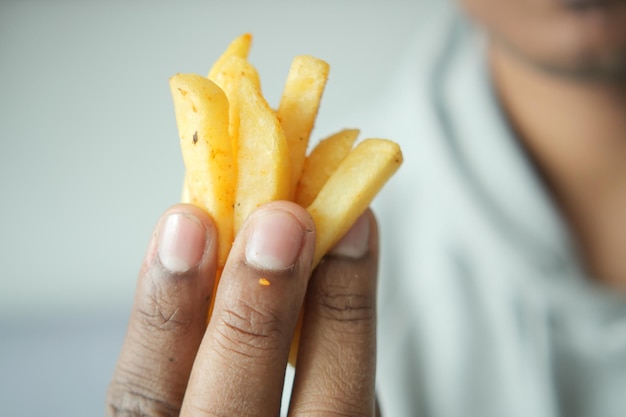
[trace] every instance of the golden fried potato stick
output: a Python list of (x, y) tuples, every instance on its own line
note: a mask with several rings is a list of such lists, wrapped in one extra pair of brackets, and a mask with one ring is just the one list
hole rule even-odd
[(261, 205), (272, 201), (288, 199), (290, 188), (290, 176), (289, 153), (284, 133), (274, 111), (270, 107), (258, 89), (249, 79), (244, 77), (240, 80), (239, 99), (240, 125), (239, 129), (238, 174), (235, 195), (234, 220), (234, 228), (236, 234), (249, 215)]
[(296, 190), (295, 202), (304, 207), (308, 207), (313, 201), (323, 186), (344, 159), (350, 152), (359, 133), (359, 129), (345, 129), (320, 141), (311, 152), (305, 161), (302, 173), (298, 182)]
[(191, 203), (190, 198), (190, 193), (187, 178), (185, 173), (185, 176), (181, 192), (181, 202), (184, 203)]
[(260, 79), (256, 68), (245, 59), (239, 56), (233, 55), (223, 59), (220, 68), (217, 72), (212, 80), (225, 92), (229, 102), (229, 132), (231, 137), (235, 161), (237, 161), (240, 117), (239, 112), (239, 95), (240, 79), (245, 78), (251, 81), (256, 88), (261, 92)]
[(188, 201), (206, 210), (214, 219), (218, 232), (218, 267), (222, 268), (225, 263), (233, 241), (233, 208), (236, 177), (230, 136), (228, 132), (228, 102), (225, 94), (216, 84), (204, 77), (194, 74), (177, 74), (170, 78), (170, 84), (183, 159), (186, 169), (186, 184), (188, 191)]
[(246, 33), (234, 39), (220, 57), (216, 61), (209, 72), (208, 79), (215, 80), (217, 73), (221, 71), (224, 64), (230, 57), (237, 56), (244, 59), (248, 57), (251, 46), (252, 38), (252, 34)]
[(292, 62), (277, 112), (278, 117), (284, 130), (288, 142), (291, 165), (291, 185), (290, 196), (293, 198), (304, 164), (309, 139), (318, 111), (322, 95), (328, 78), (329, 66), (326, 62), (311, 56), (297, 56)]
[(386, 139), (366, 139), (357, 145), (342, 162), (323, 187), (312, 204), (307, 209), (316, 224), (317, 235), (314, 260), (316, 266), (322, 258), (341, 238), (367, 208), (388, 179), (394, 174), (401, 164), (403, 159), (399, 145)]
[[(207, 77), (225, 91), (230, 103), (231, 99), (229, 93), (231, 89), (227, 86), (228, 82), (224, 80), (224, 72), (231, 74), (234, 69), (233, 64), (228, 62), (233, 58), (247, 59), (251, 48), (252, 36), (249, 32), (239, 36), (233, 40), (219, 58), (215, 62), (208, 73)], [(236, 155), (237, 146), (236, 144), (238, 124), (237, 113), (234, 109), (236, 105), (231, 104), (229, 109), (230, 117), (229, 131), (233, 142), (233, 147)], [(188, 182), (186, 177), (182, 188), (181, 201), (186, 203), (190, 202), (189, 197)]]

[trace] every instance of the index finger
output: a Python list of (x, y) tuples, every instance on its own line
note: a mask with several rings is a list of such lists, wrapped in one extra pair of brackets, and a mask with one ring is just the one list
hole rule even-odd
[(264, 206), (252, 214), (235, 241), (218, 287), (213, 314), (202, 342), (194, 365), (180, 416), (214, 416), (218, 415), (275, 416), (279, 414), (283, 383), (291, 340), (310, 274), (315, 242), (314, 223), (305, 210), (293, 203), (275, 202)]

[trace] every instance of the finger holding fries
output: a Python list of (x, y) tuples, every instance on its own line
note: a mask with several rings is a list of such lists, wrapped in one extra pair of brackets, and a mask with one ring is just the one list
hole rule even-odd
[[(176, 205), (167, 211), (157, 225), (138, 278), (135, 298), (126, 336), (107, 394), (106, 416), (270, 416), (287, 415), (287, 409), (280, 410), (287, 357), (298, 314), (304, 304), (307, 313), (302, 328), (302, 345), (289, 407), (289, 415), (311, 415), (311, 411), (323, 410), (326, 415), (375, 416), (375, 317), (377, 242), (376, 222), (370, 212), (366, 212), (323, 264), (313, 271), (312, 264), (315, 248), (315, 225), (305, 209), (291, 202), (280, 201), (265, 204), (251, 214), (236, 237), (228, 257), (217, 292), (213, 293), (213, 274), (217, 269), (215, 222), (206, 211), (189, 204)], [(209, 302), (215, 306), (210, 322), (206, 320)]]

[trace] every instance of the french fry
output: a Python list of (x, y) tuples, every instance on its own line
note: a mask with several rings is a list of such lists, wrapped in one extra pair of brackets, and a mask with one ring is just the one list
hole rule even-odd
[(185, 176), (181, 192), (181, 203), (187, 203), (187, 204), (191, 203), (190, 194), (187, 177)]
[[(216, 61), (212, 67), (208, 75), (208, 78), (215, 82), (224, 90), (223, 86), (219, 81), (219, 74), (224, 71), (224, 67), (228, 65), (228, 61), (233, 57), (243, 58), (244, 59), (248, 57), (251, 46), (252, 38), (252, 34), (246, 33), (234, 39), (220, 57)], [(188, 182), (187, 178), (185, 178), (182, 189), (181, 198), (181, 202), (186, 203), (191, 203), (189, 196)], [(237, 136), (233, 136), (233, 125), (236, 121), (232, 120), (229, 126), (229, 130), (231, 134), (231, 140)], [(233, 144), (234, 149), (236, 150), (236, 144)], [(233, 119), (233, 115), (229, 117)], [(229, 110), (232, 112), (232, 108)]]
[(246, 59), (236, 55), (226, 57), (222, 61), (220, 67), (212, 79), (225, 93), (229, 102), (229, 131), (232, 143), (234, 160), (237, 161), (238, 150), (240, 117), (239, 112), (239, 89), (242, 78), (246, 78), (261, 92), (260, 79), (257, 70)]
[(307, 209), (315, 222), (317, 233), (314, 260), (316, 266), (322, 258), (339, 240), (343, 236), (366, 209), (378, 192), (390, 177), (394, 174), (401, 164), (403, 159), (399, 145), (386, 139), (367, 139), (358, 144), (342, 162), (320, 191), (315, 200)]
[(177, 74), (170, 78), (170, 87), (173, 99), (176, 121), (178, 128), (182, 153), (186, 171), (185, 181), (187, 186), (189, 202), (203, 208), (214, 218), (218, 231), (218, 268), (223, 266), (229, 253), (233, 238), (233, 215), (234, 193), (236, 180), (230, 135), (228, 131), (228, 102), (225, 94), (216, 84), (204, 77), (193, 74)]
[(235, 193), (234, 226), (236, 234), (246, 219), (256, 208), (265, 203), (276, 200), (283, 200), (289, 197), (290, 177), (289, 154), (286, 138), (274, 111), (270, 107), (259, 91), (248, 78), (242, 78), (240, 83), (239, 96), (240, 116), (237, 184)]
[(296, 56), (291, 65), (277, 112), (279, 119), (284, 130), (288, 143), (291, 167), (291, 189), (290, 194), (292, 198), (295, 194), (297, 183), (303, 168), (309, 139), (318, 111), (322, 95), (328, 78), (329, 66), (325, 61), (309, 56)]
[(306, 159), (304, 165), (296, 190), (295, 202), (304, 207), (308, 207), (312, 203), (319, 192), (328, 179), (344, 159), (350, 152), (359, 133), (359, 129), (345, 129), (319, 142)]
[(230, 57), (235, 56), (242, 58), (247, 58), (251, 47), (252, 39), (252, 34), (246, 33), (234, 39), (223, 53), (216, 61), (209, 71), (208, 78), (214, 80), (219, 72), (221, 71), (224, 64)]

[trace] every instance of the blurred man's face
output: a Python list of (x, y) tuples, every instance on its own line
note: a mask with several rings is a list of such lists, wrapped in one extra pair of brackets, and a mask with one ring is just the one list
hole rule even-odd
[(556, 73), (560, 73), (593, 79), (626, 80), (626, 0), (460, 0), (472, 16), (486, 28), (497, 42), (535, 65)]

